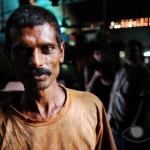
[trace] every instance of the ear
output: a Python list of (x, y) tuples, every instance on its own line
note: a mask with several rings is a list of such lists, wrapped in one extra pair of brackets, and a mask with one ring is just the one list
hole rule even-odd
[(61, 42), (60, 55), (60, 60), (59, 58), (60, 63), (63, 63), (64, 61), (64, 56), (65, 46), (65, 42), (63, 41)]

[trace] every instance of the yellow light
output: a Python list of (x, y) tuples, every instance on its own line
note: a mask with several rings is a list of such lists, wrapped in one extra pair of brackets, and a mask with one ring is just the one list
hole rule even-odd
[(111, 21), (109, 28), (112, 29), (126, 28), (139, 27), (144, 27), (150, 25), (150, 20), (149, 22), (150, 18), (146, 17), (147, 18), (143, 18), (129, 19), (123, 19), (119, 21)]

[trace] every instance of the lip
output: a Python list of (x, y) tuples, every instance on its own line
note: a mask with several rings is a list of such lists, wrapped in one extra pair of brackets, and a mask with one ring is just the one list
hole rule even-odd
[(44, 81), (48, 79), (48, 75), (42, 75), (40, 76), (34, 75), (33, 78), (38, 81)]

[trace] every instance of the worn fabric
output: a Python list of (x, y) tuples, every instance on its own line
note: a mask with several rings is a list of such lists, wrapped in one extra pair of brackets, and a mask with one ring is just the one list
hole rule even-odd
[(17, 111), (12, 105), (13, 101), (19, 100), (20, 93), (12, 94), (16, 96), (11, 96), (7, 99), (12, 99), (11, 101), (7, 100), (8, 101), (1, 101), (0, 108), (0, 142), (1, 150), (46, 150), (116, 150), (114, 142), (110, 128), (103, 105), (98, 98), (89, 92), (85, 92), (77, 91), (65, 88), (66, 93), (67, 97), (64, 106), (60, 112), (45, 120), (39, 121), (41, 120), (34, 120), (27, 117)]

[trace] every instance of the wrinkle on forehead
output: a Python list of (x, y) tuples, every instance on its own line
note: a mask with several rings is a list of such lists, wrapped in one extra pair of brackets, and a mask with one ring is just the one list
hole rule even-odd
[[(18, 30), (20, 29), (12, 29), (10, 32), (11, 35), (13, 35), (12, 38), (13, 36), (13, 41), (17, 41), (19, 36), (20, 40), (21, 41), (30, 41), (35, 42), (39, 40), (42, 40), (46, 42), (46, 41), (49, 42), (50, 42), (54, 40), (54, 36), (56, 40), (56, 33), (55, 28), (48, 23), (44, 23), (43, 25), (37, 25), (31, 28), (32, 27), (26, 27), (22, 29)], [(15, 35), (17, 36), (14, 36)]]

